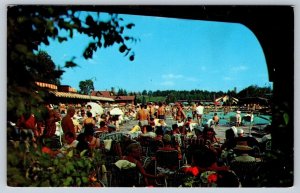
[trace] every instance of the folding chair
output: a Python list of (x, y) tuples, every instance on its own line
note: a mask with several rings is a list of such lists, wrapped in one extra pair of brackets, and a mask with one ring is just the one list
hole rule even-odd
[(107, 139), (111, 139), (117, 141), (121, 141), (124, 135), (124, 133), (120, 132), (113, 132), (115, 133), (110, 133), (103, 135), (101, 135), (101, 140)]
[(111, 183), (110, 181), (111, 187), (137, 187), (142, 186), (141, 183), (141, 175), (138, 170), (137, 168), (124, 169), (120, 169), (114, 164), (112, 164), (111, 173)]
[(150, 137), (141, 137), (139, 140), (139, 142), (142, 148), (142, 153), (147, 157), (155, 155), (155, 153), (159, 147), (162, 147), (162, 144), (159, 143), (163, 143)]
[(185, 171), (186, 166), (182, 166), (181, 168), (176, 171), (174, 175), (172, 180), (169, 183), (169, 187), (185, 187), (185, 180), (186, 182), (187, 178), (189, 178), (193, 177), (193, 176)]
[[(157, 173), (162, 173), (166, 175), (168, 177), (166, 178), (165, 179), (164, 186), (168, 187), (168, 182), (165, 180), (167, 179), (170, 181), (172, 181), (172, 179), (177, 170), (180, 168), (181, 162), (181, 161), (178, 157), (178, 151), (176, 150), (167, 150), (169, 151), (163, 150), (158, 150), (156, 153), (154, 161), (155, 161), (155, 175), (159, 174)], [(157, 182), (157, 181), (155, 182), (159, 185), (163, 185), (158, 183)]]
[(148, 146), (150, 146), (150, 142), (148, 141), (150, 141), (150, 137), (140, 137), (138, 141), (140, 143), (142, 150), (142, 155), (147, 156), (149, 156), (150, 147)]
[(157, 150), (156, 154), (155, 155), (155, 169), (157, 172), (157, 167), (167, 168), (168, 169), (175, 170), (180, 168), (180, 161), (178, 157), (178, 151), (176, 150)]

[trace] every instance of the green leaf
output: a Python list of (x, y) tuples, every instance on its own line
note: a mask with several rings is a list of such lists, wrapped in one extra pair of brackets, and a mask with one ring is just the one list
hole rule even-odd
[(79, 186), (80, 186), (82, 182), (80, 178), (78, 177), (76, 177), (76, 185)]
[(58, 37), (59, 44), (60, 43), (64, 42), (62, 41), (67, 41), (67, 38), (65, 37)]
[(56, 158), (53, 162), (53, 165), (58, 165), (59, 164), (59, 160), (57, 159)]
[(88, 175), (88, 173), (84, 171), (81, 171), (80, 175), (82, 176), (80, 177), (87, 177)]
[(134, 55), (131, 55), (129, 58), (130, 61), (133, 61), (134, 59)]
[(88, 183), (88, 177), (83, 177), (81, 178), (83, 183)]
[(43, 187), (50, 187), (50, 183), (49, 180), (44, 180), (46, 181), (41, 182), (40, 186)]
[(76, 24), (80, 29), (81, 25), (81, 21), (77, 18), (73, 18), (73, 20), (74, 24)]
[(60, 180), (59, 179), (57, 174), (52, 174), (51, 177), (51, 182), (52, 180), (55, 184), (56, 183)]
[(88, 150), (84, 150), (80, 152), (80, 157), (83, 157)]
[(78, 159), (77, 164), (80, 168), (83, 168), (84, 166), (83, 162), (80, 160), (79, 161)]
[(72, 61), (68, 61), (65, 63), (65, 67), (68, 68), (76, 67), (78, 65)]
[(73, 38), (73, 29), (71, 27), (70, 32), (69, 34), (71, 38)]
[(92, 42), (89, 44), (89, 49), (94, 51), (98, 50), (97, 49), (96, 43)]
[(70, 172), (74, 171), (75, 168), (74, 167), (73, 162), (69, 162), (71, 161), (67, 162), (66, 167), (68, 170)]
[(90, 16), (87, 16), (86, 20), (86, 24), (90, 26), (94, 25), (95, 22), (94, 21), (92, 17), (93, 16), (88, 15)]
[(125, 52), (126, 48), (127, 49), (126, 45), (121, 45), (123, 46), (120, 46), (119, 50), (121, 53)]
[(132, 23), (128, 24), (125, 26), (129, 29), (130, 29), (136, 25)]
[(18, 185), (19, 186), (26, 184), (27, 180), (21, 175), (19, 174), (17, 174), (13, 176), (9, 179), (7, 180), (12, 182), (13, 182), (13, 183)]
[(15, 47), (17, 51), (21, 52), (22, 53), (27, 53), (28, 51), (28, 49), (26, 45), (22, 44), (17, 44)]
[(63, 183), (64, 186), (70, 186), (70, 184), (71, 184), (73, 180), (72, 177), (71, 178), (70, 176), (66, 178)]

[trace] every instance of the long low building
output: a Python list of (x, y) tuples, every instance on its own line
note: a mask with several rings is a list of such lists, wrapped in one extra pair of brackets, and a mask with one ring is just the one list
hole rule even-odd
[(111, 98), (103, 97), (94, 96), (86, 95), (75, 93), (62, 92), (56, 91), (50, 91), (51, 94), (55, 95), (55, 97), (67, 98), (82, 99), (90, 100), (95, 101), (112, 102), (116, 101), (115, 100)]
[(60, 85), (58, 86), (54, 84), (52, 84), (41, 82), (36, 82), (37, 85), (42, 88), (48, 90), (48, 91), (50, 95), (48, 96), (47, 100), (52, 103), (80, 103), (90, 101), (100, 102), (107, 103), (112, 103), (116, 101), (113, 98), (101, 96), (95, 96), (83, 94), (78, 93), (75, 89), (67, 85)]

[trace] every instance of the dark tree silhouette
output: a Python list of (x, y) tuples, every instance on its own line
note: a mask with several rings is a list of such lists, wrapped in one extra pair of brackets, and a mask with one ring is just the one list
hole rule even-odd
[(81, 81), (79, 83), (80, 93), (88, 95), (88, 93), (89, 95), (91, 91), (94, 90), (94, 85), (92, 80), (91, 79), (87, 79), (89, 80)]
[[(79, 6), (51, 6), (45, 5), (41, 6), (27, 5), (22, 5), (18, 6), (9, 6), (7, 14), (7, 79), (8, 89), (7, 98), (8, 102), (7, 108), (8, 112), (13, 110), (13, 113), (21, 114), (25, 108), (42, 103), (45, 93), (41, 92), (36, 92), (39, 88), (35, 85), (35, 81), (39, 79), (38, 73), (46, 73), (47, 69), (44, 63), (36, 63), (37, 59), (35, 54), (41, 44), (49, 45), (49, 39), (60, 42), (64, 42), (72, 38), (75, 31), (90, 37), (90, 42), (87, 42), (87, 46), (83, 53), (83, 57), (86, 59), (92, 58), (94, 52), (101, 48), (106, 48), (115, 45), (119, 45), (119, 52), (123, 54), (131, 60), (134, 60), (134, 53), (127, 43), (136, 42), (136, 38), (128, 36), (124, 34), (125, 29), (130, 29), (135, 26), (133, 23), (125, 24), (122, 18), (115, 14), (109, 14), (110, 18), (105, 21), (100, 21), (100, 12), (94, 13), (89, 12), (85, 18), (80, 15), (81, 11)], [(64, 64), (63, 68), (76, 67), (75, 56)], [(60, 77), (63, 71), (59, 70), (51, 80), (49, 79), (50, 82)], [(61, 35), (60, 30), (64, 30), (69, 33), (65, 36)]]

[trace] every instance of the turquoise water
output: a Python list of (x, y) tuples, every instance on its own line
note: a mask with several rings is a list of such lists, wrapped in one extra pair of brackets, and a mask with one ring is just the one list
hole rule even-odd
[[(271, 116), (267, 115), (258, 115), (254, 114), (254, 121), (253, 125), (259, 125), (270, 124), (271, 122)], [(225, 115), (224, 114), (223, 112), (217, 112), (217, 116), (218, 115), (220, 119), (219, 124), (222, 125), (226, 125), (230, 123), (230, 117), (235, 117), (236, 113), (237, 112), (230, 112)], [(203, 122), (204, 124), (206, 123), (208, 119), (210, 119), (214, 116), (214, 112), (211, 112), (207, 114), (204, 114), (203, 118)], [(192, 113), (193, 112), (190, 111), (186, 112), (187, 117), (192, 117)], [(241, 117), (245, 116), (247, 114), (245, 113), (241, 113)]]

